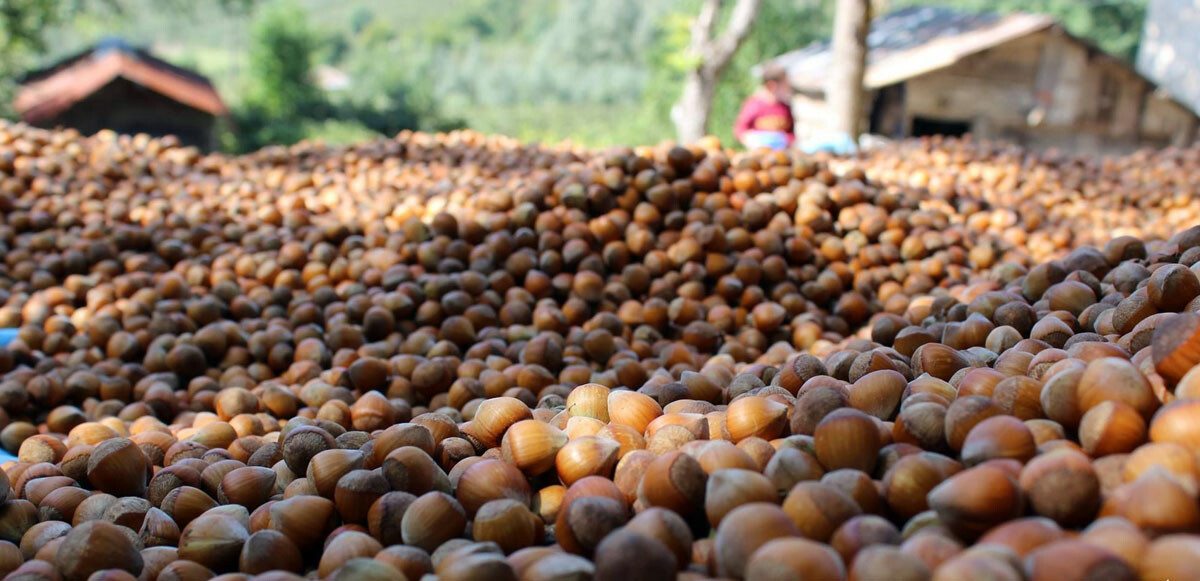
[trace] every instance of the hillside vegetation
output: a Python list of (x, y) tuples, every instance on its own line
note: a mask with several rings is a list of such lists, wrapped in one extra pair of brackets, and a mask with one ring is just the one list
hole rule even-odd
[[(267, 131), (252, 139), (231, 140), (231, 148), (247, 149), (271, 138), (286, 141), (313, 135), (344, 142), (399, 126), (426, 129), (466, 126), (488, 133), (502, 133), (530, 141), (572, 141), (594, 146), (655, 143), (674, 134), (668, 117), (689, 60), (685, 52), (690, 18), (696, 13), (699, 0), (392, 0), (233, 0), (187, 4), (149, 0), (82, 0), (80, 9), (48, 33), (45, 49), (32, 60), (43, 64), (81, 49), (105, 36), (116, 35), (152, 49), (171, 61), (207, 73), (236, 110), (253, 104), (264, 74), (254, 61), (257, 48), (285, 37), (300, 37), (313, 49), (305, 68), (327, 66), (349, 75), (350, 88), (327, 95), (327, 106), (311, 108), (304, 120), (286, 120), (296, 131)], [(750, 69), (759, 62), (828, 35), (833, 0), (766, 0), (758, 25), (723, 78), (710, 130), (727, 142), (740, 100), (756, 85)], [(980, 0), (890, 0), (877, 2), (877, 13), (919, 3), (938, 3), (966, 10), (1043, 10), (1057, 15), (1071, 30), (1128, 59), (1136, 52), (1145, 0), (1098, 2), (1015, 0), (984, 2)]]

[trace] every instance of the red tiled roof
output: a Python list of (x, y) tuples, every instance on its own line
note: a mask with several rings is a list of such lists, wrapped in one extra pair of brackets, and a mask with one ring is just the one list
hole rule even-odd
[(156, 64), (124, 51), (106, 51), (84, 57), (49, 75), (21, 85), (14, 101), (14, 108), (24, 122), (35, 123), (51, 119), (119, 77), (138, 84), (188, 106), (218, 116), (227, 115), (228, 109), (212, 85), (205, 79), (196, 75), (187, 75)]

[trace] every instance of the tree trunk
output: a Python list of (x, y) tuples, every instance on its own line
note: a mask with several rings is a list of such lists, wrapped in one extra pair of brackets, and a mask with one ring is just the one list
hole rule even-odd
[(673, 120), (676, 126), (678, 140), (682, 143), (689, 143), (697, 141), (704, 137), (707, 133), (713, 98), (715, 93), (715, 79), (706, 77), (702, 70), (693, 70), (688, 72), (680, 99), (673, 113)]
[(867, 39), (870, 17), (870, 0), (837, 0), (832, 45), (831, 77), (826, 93), (826, 102), (830, 112), (830, 129), (835, 133), (845, 134), (857, 142), (861, 130), (864, 102), (864, 89), (863, 85), (867, 55)]
[(712, 106), (720, 76), (737, 50), (748, 35), (761, 8), (762, 0), (739, 0), (733, 9), (726, 29), (718, 38), (714, 38), (715, 27), (722, 0), (705, 0), (697, 19), (693, 22), (688, 53), (697, 58), (697, 64), (688, 71), (680, 99), (672, 108), (671, 117), (676, 128), (678, 140), (683, 143), (694, 142), (707, 135)]

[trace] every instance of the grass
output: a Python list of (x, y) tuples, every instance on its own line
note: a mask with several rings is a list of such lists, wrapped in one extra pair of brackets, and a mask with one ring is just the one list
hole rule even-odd
[(326, 120), (322, 122), (305, 123), (304, 130), (308, 139), (319, 140), (331, 145), (348, 145), (378, 138), (382, 135), (356, 122), (350, 122), (335, 120)]
[(472, 129), (485, 133), (501, 133), (529, 142), (557, 143), (568, 139), (573, 143), (592, 147), (650, 145), (675, 137), (668, 120), (648, 120), (638, 104), (553, 103), (542, 105), (521, 104), (501, 106), (457, 107), (447, 112), (450, 116), (463, 118)]

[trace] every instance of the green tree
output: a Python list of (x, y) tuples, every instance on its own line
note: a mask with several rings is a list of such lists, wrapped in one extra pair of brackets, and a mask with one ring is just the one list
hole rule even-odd
[(234, 132), (226, 136), (226, 146), (237, 151), (250, 151), (269, 144), (297, 142), (305, 136), (305, 120), (310, 119), (325, 103), (322, 93), (312, 80), (312, 72), (320, 41), (315, 31), (308, 25), (306, 13), (290, 2), (267, 5), (252, 27), (252, 45), (249, 56), (250, 84), (240, 107), (233, 112)]
[(247, 101), (272, 116), (284, 118), (310, 114), (323, 103), (323, 98), (312, 77), (316, 54), (322, 45), (318, 34), (308, 23), (306, 13), (293, 3), (280, 3), (270, 5), (252, 27), (253, 44), (249, 53), (250, 72), (254, 81), (247, 94)]
[[(461, 127), (461, 122), (446, 118), (434, 93), (431, 79), (435, 78), (442, 63), (438, 57), (441, 49), (402, 36), (386, 21), (376, 19), (366, 26), (352, 39), (343, 59), (334, 62), (353, 79), (353, 90), (333, 97), (333, 104), (340, 117), (358, 122), (371, 130), (390, 136), (403, 129), (443, 130)], [(388, 66), (380, 66), (380, 62), (389, 62)]]
[(43, 49), (43, 30), (61, 22), (68, 14), (70, 7), (54, 0), (6, 0), (0, 3), (0, 48), (3, 52), (2, 57), (9, 58), (25, 52)]
[(363, 6), (356, 8), (351, 17), (351, 29), (354, 34), (359, 34), (369, 25), (374, 21), (375, 15), (369, 7)]
[[(753, 71), (759, 63), (789, 51), (797, 49), (828, 35), (832, 21), (832, 3), (824, 0), (765, 0), (754, 28), (721, 77), (714, 99), (709, 131), (728, 145), (735, 145), (732, 128), (743, 99), (755, 90), (759, 82)], [(697, 0), (687, 0), (677, 4), (677, 9), (668, 13), (659, 21), (656, 44), (651, 51), (650, 62), (651, 72), (643, 96), (642, 122), (651, 123), (668, 118), (671, 106), (677, 100), (686, 68), (692, 64), (686, 51), (689, 40), (690, 21), (698, 4)]]
[(63, 22), (77, 6), (73, 3), (50, 0), (0, 0), (0, 117), (8, 117), (12, 114), (11, 105), (16, 86), (15, 79), (32, 64), (33, 57), (45, 49), (44, 30)]
[[(333, 44), (308, 22), (307, 13), (289, 2), (268, 6), (253, 25), (250, 55), (250, 82), (240, 107), (234, 112), (235, 132), (227, 138), (227, 148), (237, 151), (249, 151), (273, 144), (290, 144), (309, 137), (326, 137), (336, 140), (360, 138), (365, 135), (392, 135), (403, 129), (447, 130), (460, 125), (442, 118), (434, 101), (427, 92), (415, 90), (411, 82), (412, 67), (381, 66), (381, 54), (390, 49), (395, 35), (386, 24), (377, 20), (366, 24), (354, 39), (343, 41), (341, 50), (327, 51)], [(349, 63), (354, 85), (352, 90), (332, 97), (315, 84), (313, 70), (323, 53), (330, 53), (340, 61), (356, 54), (361, 58)]]

